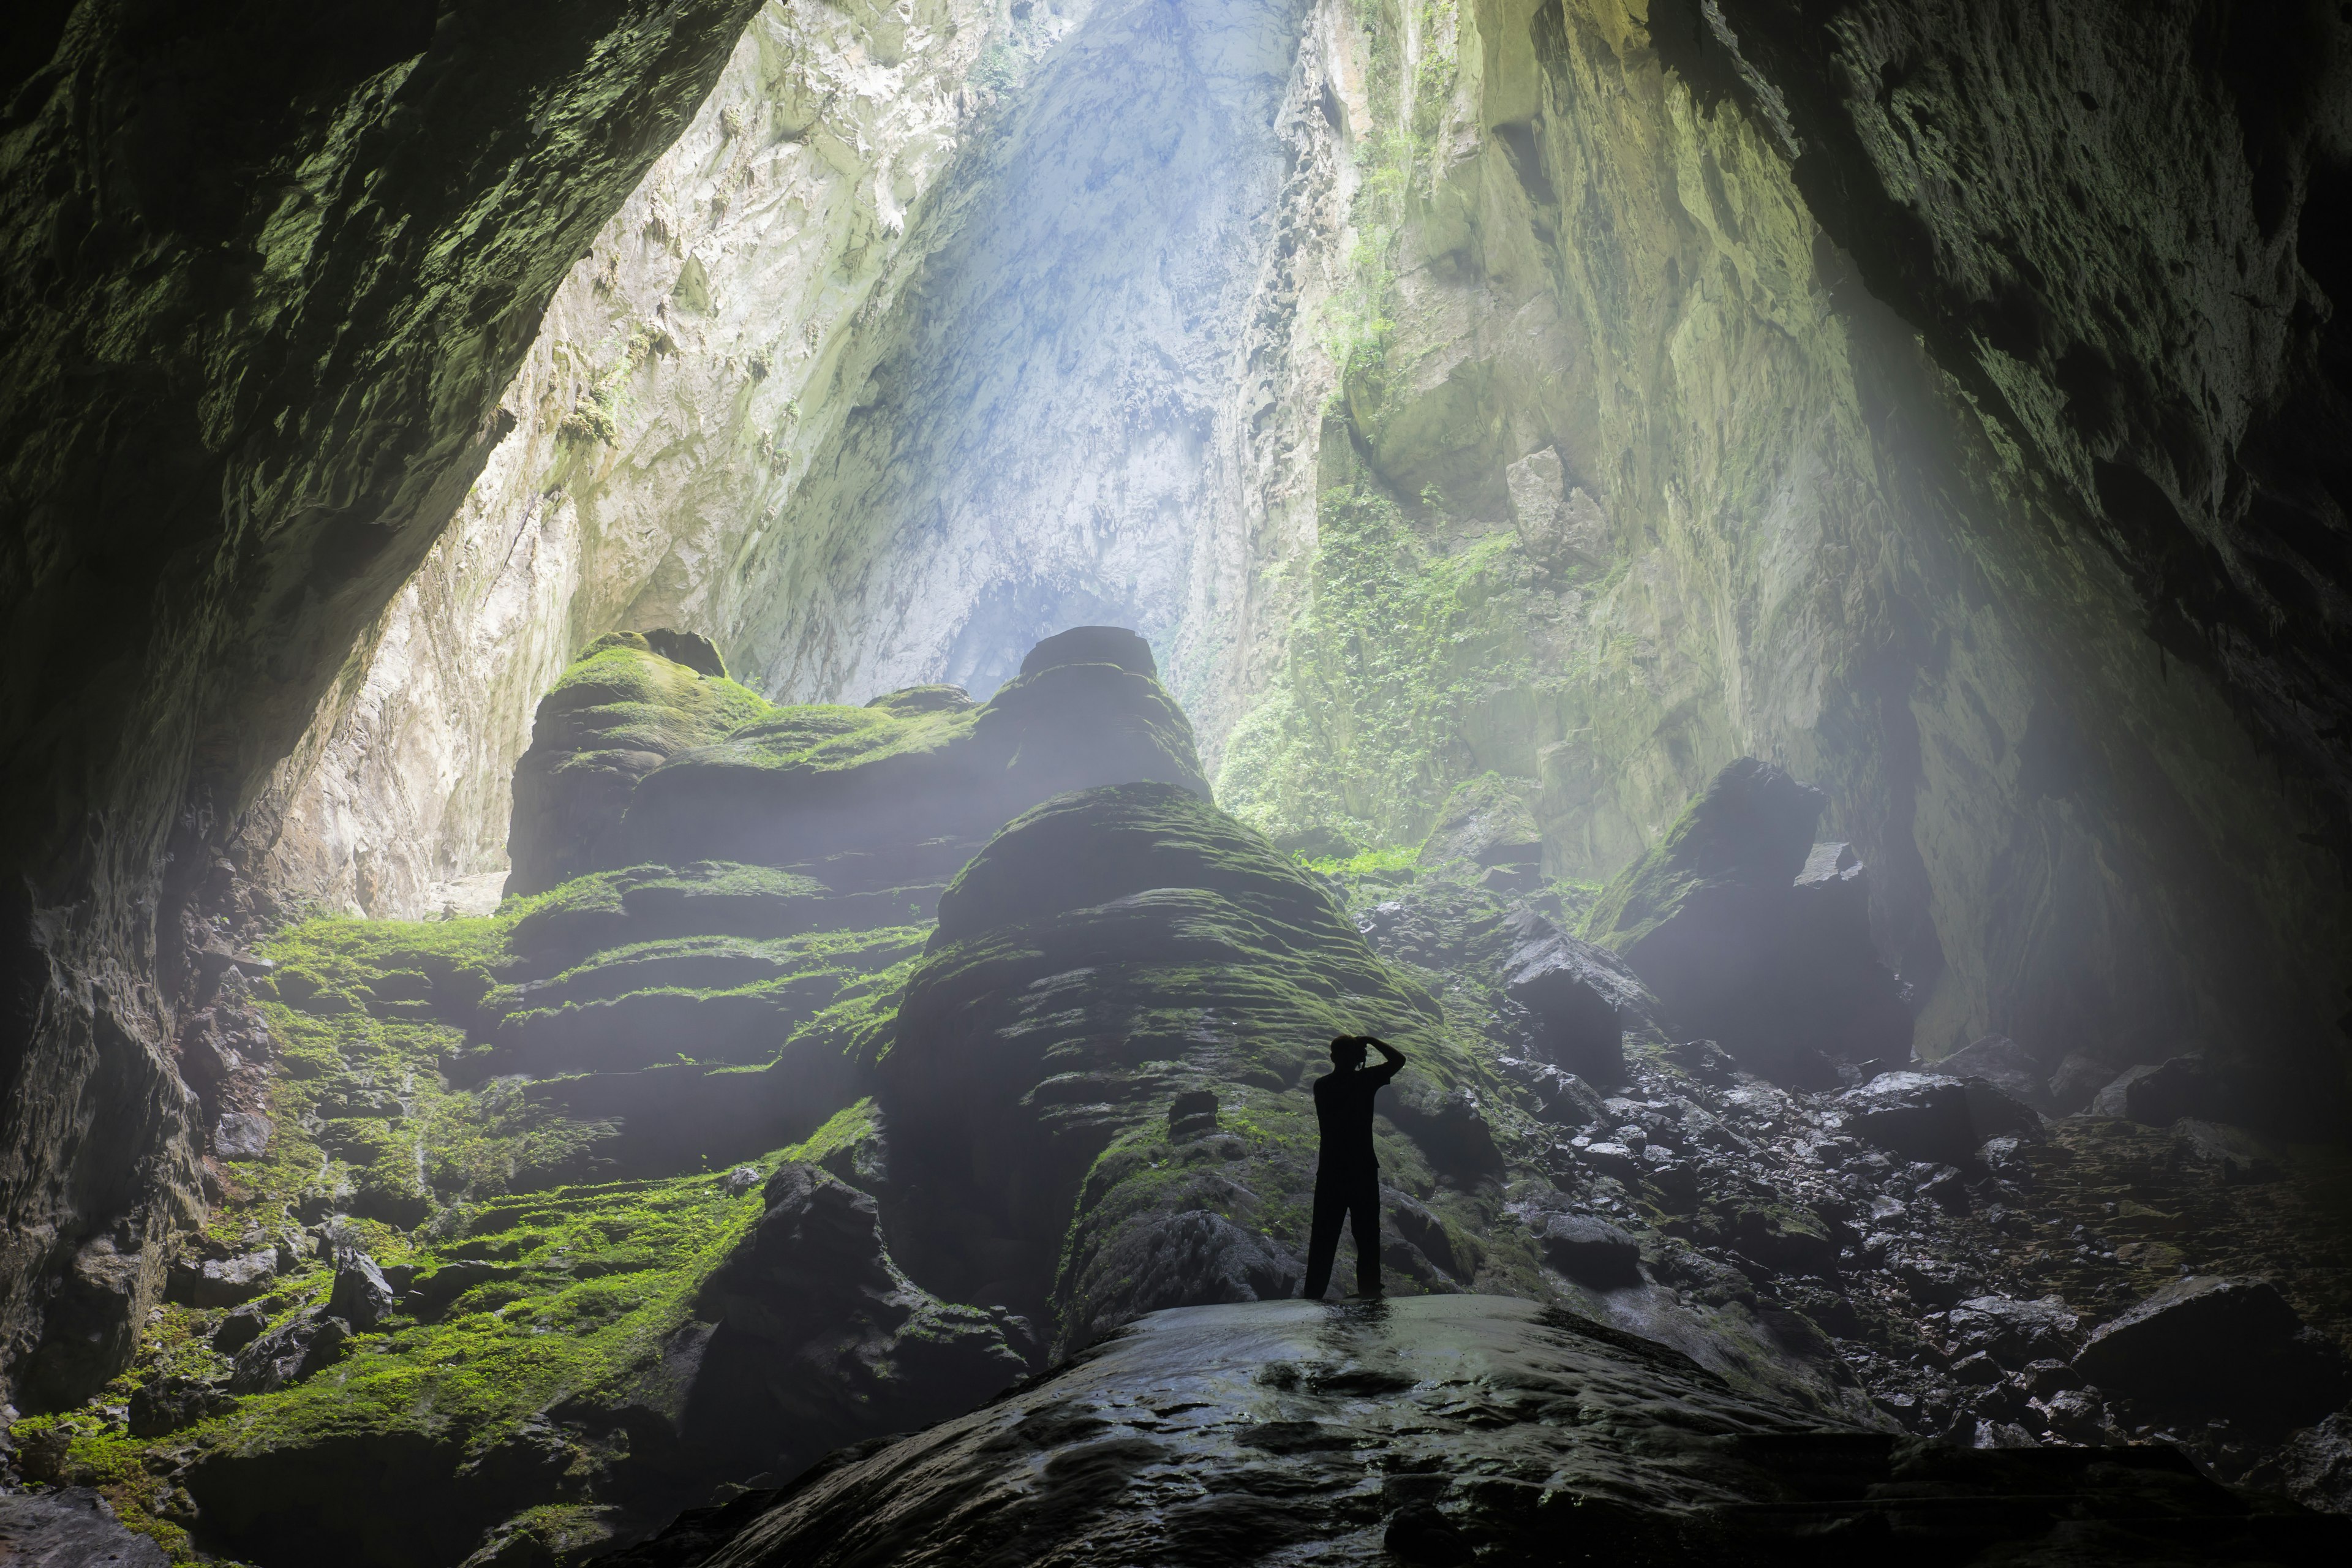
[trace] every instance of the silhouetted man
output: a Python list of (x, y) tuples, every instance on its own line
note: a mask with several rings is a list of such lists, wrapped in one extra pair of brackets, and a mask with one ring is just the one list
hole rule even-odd
[[(1406, 1059), (1400, 1051), (1373, 1037), (1337, 1037), (1329, 1047), (1335, 1070), (1317, 1079), (1313, 1088), (1320, 1134), (1320, 1153), (1316, 1181), (1305, 1295), (1309, 1300), (1321, 1298), (1328, 1285), (1343, 1217), (1350, 1218), (1358, 1252), (1358, 1295), (1380, 1296), (1378, 1167), (1371, 1137), (1375, 1094), (1394, 1077)], [(1385, 1060), (1373, 1068), (1364, 1066), (1368, 1047), (1377, 1049)]]

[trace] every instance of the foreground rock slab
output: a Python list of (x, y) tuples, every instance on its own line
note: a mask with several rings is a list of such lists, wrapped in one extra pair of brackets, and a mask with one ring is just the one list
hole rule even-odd
[(2166, 1448), (1976, 1451), (1815, 1421), (1738, 1394), (1676, 1352), (1511, 1297), (1453, 1296), (1340, 1305), (1276, 1301), (1169, 1310), (1136, 1322), (1048, 1376), (926, 1433), (844, 1450), (790, 1487), (685, 1517), (657, 1539), (606, 1561), (615, 1568), (757, 1568), (944, 1562), (992, 1564), (1293, 1562), (1437, 1563), (1561, 1560), (1740, 1563), (1786, 1560), (2046, 1563), (2318, 1560), (2352, 1547), (2352, 1523), (2288, 1510), (2259, 1514)]
[(29, 1568), (78, 1568), (84, 1564), (108, 1564), (121, 1568), (166, 1568), (170, 1559), (155, 1542), (125, 1528), (102, 1499), (88, 1488), (68, 1488), (36, 1494), (0, 1494), (0, 1563)]

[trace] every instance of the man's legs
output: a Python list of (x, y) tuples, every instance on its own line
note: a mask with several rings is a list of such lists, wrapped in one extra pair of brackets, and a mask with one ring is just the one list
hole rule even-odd
[(1339, 1184), (1318, 1176), (1314, 1194), (1307, 1275), (1303, 1295), (1307, 1300), (1319, 1300), (1327, 1290), (1334, 1263), (1341, 1223), (1347, 1205), (1346, 1189)]
[(1367, 1175), (1349, 1193), (1348, 1201), (1357, 1250), (1358, 1295), (1367, 1297), (1381, 1294), (1379, 1227), (1380, 1205), (1377, 1175)]

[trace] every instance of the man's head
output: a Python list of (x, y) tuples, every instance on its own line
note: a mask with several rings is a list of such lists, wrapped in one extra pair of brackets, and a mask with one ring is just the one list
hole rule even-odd
[(1339, 1070), (1351, 1070), (1360, 1068), (1366, 1059), (1367, 1048), (1361, 1037), (1341, 1036), (1332, 1039), (1329, 1049), (1330, 1058)]

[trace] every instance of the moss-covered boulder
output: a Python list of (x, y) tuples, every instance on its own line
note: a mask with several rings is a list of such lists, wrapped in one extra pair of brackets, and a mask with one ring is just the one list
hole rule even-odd
[(713, 649), (708, 657), (676, 633), (620, 632), (593, 641), (538, 705), (530, 746), (517, 766), (509, 837), (508, 895), (541, 893), (580, 873), (611, 866), (611, 842), (639, 780), (669, 759), (692, 748), (709, 744), (775, 711), (763, 698), (725, 677)]
[(1377, 1135), (1392, 1211), (1384, 1256), (1405, 1291), (1507, 1283), (1533, 1258), (1477, 1243), (1493, 1221), (1510, 1131), (1492, 1125), (1497, 1086), (1454, 1035), (1435, 1000), (1371, 953), (1319, 880), (1252, 831), (1178, 785), (1141, 783), (1052, 799), (1013, 821), (942, 895), (940, 927), (910, 979), (881, 1078), (892, 1130), (893, 1230), (908, 1267), (940, 1289), (1031, 1310), (1050, 1305), (1056, 1345), (1074, 1349), (1114, 1324), (1164, 1305), (1283, 1295), (1298, 1288), (1318, 1140), (1308, 1089), (1332, 1035), (1373, 1032), (1407, 1050), (1412, 1063), (1382, 1100)]
[[(1160, 684), (1148, 643), (1123, 628), (1079, 627), (1037, 645), (1016, 679), (982, 705), (954, 687), (921, 686), (887, 694), (862, 707), (823, 703), (779, 708), (733, 682), (669, 634), (617, 633), (593, 642), (541, 702), (531, 748), (517, 770), (509, 895), (541, 893), (587, 875), (640, 870), (581, 913), (605, 911), (677, 928), (710, 916), (763, 923), (770, 932), (881, 922), (877, 911), (912, 904), (919, 910), (993, 830), (1028, 805), (1066, 790), (1137, 780), (1165, 780), (1208, 795), (1188, 720)], [(670, 887), (671, 868), (719, 867), (732, 889)], [(674, 907), (698, 893), (756, 903), (734, 916), (708, 904), (689, 914)], [(863, 896), (877, 912), (816, 908), (800, 894)], [(748, 868), (792, 868), (812, 879), (757, 889)], [(546, 911), (542, 924), (562, 927), (563, 912)], [(690, 665), (663, 656), (664, 646), (694, 660)]]
[[(863, 709), (815, 706), (784, 710), (647, 774), (632, 798), (623, 837), (631, 857), (669, 864), (713, 858), (805, 868), (838, 891), (944, 882), (1003, 823), (1033, 804), (1069, 790), (1142, 780), (1164, 781), (1207, 797), (1189, 721), (1152, 675), (1116, 663), (1090, 659), (1037, 664), (977, 708), (886, 700)], [(1074, 656), (1096, 651), (1078, 642), (1066, 650)]]

